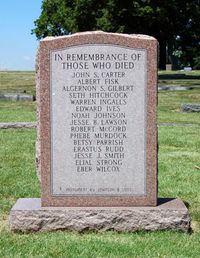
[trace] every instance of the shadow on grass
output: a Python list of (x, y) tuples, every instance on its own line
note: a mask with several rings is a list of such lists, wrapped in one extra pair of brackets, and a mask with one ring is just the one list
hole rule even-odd
[(170, 80), (177, 79), (192, 80), (200, 80), (200, 75), (194, 75), (178, 74), (159, 74), (158, 77), (159, 80)]

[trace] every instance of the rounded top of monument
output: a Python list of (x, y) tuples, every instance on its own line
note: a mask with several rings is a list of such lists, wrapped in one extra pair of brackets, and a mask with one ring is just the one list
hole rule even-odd
[(148, 35), (140, 34), (130, 34), (120, 33), (106, 32), (99, 30), (97, 31), (93, 31), (79, 32), (71, 34), (59, 36), (48, 36), (42, 39), (41, 41), (49, 41), (58, 39), (62, 39), (72, 37), (92, 35), (113, 35), (123, 37), (121, 36), (125, 37), (137, 39), (150, 40), (157, 40), (153, 37)]

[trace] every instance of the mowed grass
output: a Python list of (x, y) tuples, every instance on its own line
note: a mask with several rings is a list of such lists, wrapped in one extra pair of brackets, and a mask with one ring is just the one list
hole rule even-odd
[(38, 181), (35, 175), (35, 149), (36, 129), (1, 129), (0, 132), (0, 158), (1, 156), (0, 171), (1, 184), (0, 191), (0, 204), (3, 200), (3, 205), (0, 206), (0, 210), (4, 212), (9, 211), (10, 207), (16, 199), (16, 198), (29, 196), (33, 195), (39, 196), (39, 186)]
[[(40, 191), (39, 183), (36, 176), (35, 169), (35, 147), (36, 133), (35, 129), (14, 129), (0, 130), (0, 155), (1, 159), (0, 170), (0, 257), (66, 257), (81, 258), (96, 257), (100, 258), (129, 257), (200, 257), (200, 155), (199, 151), (200, 147), (200, 136), (199, 113), (181, 113), (179, 108), (182, 103), (200, 103), (200, 90), (196, 89), (191, 91), (181, 92), (160, 92), (158, 95), (158, 122), (178, 124), (180, 126), (163, 127), (159, 127), (158, 133), (159, 151), (158, 155), (159, 161), (158, 179), (159, 181), (158, 193), (159, 197), (179, 197), (188, 205), (192, 220), (192, 226), (193, 232), (190, 234), (169, 231), (126, 233), (107, 232), (105, 233), (91, 233), (79, 234), (70, 232), (62, 231), (47, 233), (16, 234), (9, 231), (8, 222), (8, 217), (11, 207), (19, 197), (40, 197)], [(25, 111), (21, 117), (21, 121), (32, 121), (34, 116), (31, 115), (35, 113), (34, 107), (30, 113)], [(29, 110), (29, 107), (24, 103), (19, 104), (15, 101), (15, 105), (24, 106), (24, 110)], [(15, 113), (14, 103), (7, 113)], [(18, 119), (16, 115), (12, 114), (9, 119)], [(184, 126), (189, 123), (194, 126)]]
[(0, 103), (0, 122), (29, 122), (36, 121), (36, 102), (28, 101), (11, 101), (1, 100)]
[(158, 73), (159, 85), (175, 85), (190, 87), (195, 88), (195, 87), (199, 88), (200, 86), (200, 71), (198, 70), (194, 70), (189, 72), (181, 71), (161, 71)]
[(18, 129), (0, 130), (1, 142), (0, 155), (2, 159), (0, 173), (1, 182), (0, 197), (1, 216), (0, 223), (0, 257), (90, 257), (195, 257), (199, 257), (200, 249), (200, 196), (199, 192), (200, 170), (195, 166), (200, 167), (200, 160), (199, 149), (200, 145), (199, 128), (185, 127), (161, 127), (159, 130), (159, 197), (179, 197), (188, 204), (192, 219), (193, 234), (189, 234), (178, 232), (160, 232), (120, 233), (110, 232), (97, 234), (93, 233), (80, 234), (67, 232), (40, 233), (22, 234), (10, 233), (8, 226), (8, 215), (12, 206), (19, 197), (40, 197), (39, 184), (35, 174), (35, 140), (36, 134), (34, 129)]
[(5, 94), (9, 93), (10, 94), (26, 94), (35, 95), (35, 73), (32, 71), (0, 71), (0, 94)]
[[(0, 94), (14, 94), (12, 95), (20, 94), (25, 95), (23, 94), (36, 95), (35, 88), (35, 73), (32, 71), (0, 71)], [(0, 122), (30, 122), (36, 120), (36, 102), (26, 101), (12, 101), (0, 100)]]
[(194, 257), (198, 258), (200, 250), (199, 243), (196, 235), (188, 235), (175, 232), (172, 233), (168, 232), (161, 232), (120, 233), (120, 234), (111, 232), (103, 233), (87, 233), (83, 235), (79, 235), (74, 233), (69, 233), (59, 231), (61, 232), (50, 233), (20, 234), (16, 235), (8, 233), (4, 233), (4, 239), (7, 239), (2, 244), (2, 250), (1, 248), (2, 257), (31, 257), (44, 258), (55, 257), (80, 258), (84, 257), (89, 258), (115, 258), (150, 257)]
[(158, 122), (159, 124), (166, 123), (178, 123), (185, 124), (200, 125), (200, 114), (198, 113), (193, 112), (189, 113), (181, 112), (181, 106), (182, 104), (191, 103), (191, 104), (198, 103), (200, 106), (200, 87), (199, 89), (195, 89), (186, 91), (164, 91), (158, 92)]

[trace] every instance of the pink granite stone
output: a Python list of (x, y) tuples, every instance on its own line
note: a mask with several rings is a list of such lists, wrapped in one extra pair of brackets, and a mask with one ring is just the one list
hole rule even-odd
[[(69, 36), (53, 37), (48, 37), (42, 40), (40, 44), (37, 65), (37, 92), (38, 114), (38, 126), (37, 157), (38, 165), (41, 176), (42, 197), (41, 195), (42, 206), (75, 206), (79, 207), (96, 206), (109, 206), (114, 207), (119, 206), (123, 207), (140, 206), (157, 206), (157, 131), (156, 118), (157, 96), (157, 53), (158, 43), (155, 38), (144, 35), (132, 35), (112, 33), (107, 33), (100, 31), (91, 32), (77, 33)], [(90, 45), (90, 46), (95, 44), (98, 48), (98, 45), (114, 45), (119, 47), (142, 50), (146, 51), (147, 57), (147, 64), (146, 76), (147, 80), (146, 95), (146, 105), (145, 134), (146, 143), (144, 151), (145, 153), (145, 171), (146, 169), (145, 185), (146, 193), (143, 195), (94, 195), (73, 195), (69, 196), (52, 194), (52, 168), (51, 164), (52, 150), (51, 136), (52, 138), (51, 125), (51, 97), (50, 90), (51, 78), (50, 53), (60, 49), (64, 49), (75, 46)]]
[(153, 231), (158, 230), (171, 230), (189, 232), (190, 230), (190, 217), (188, 211), (183, 202), (179, 199), (171, 199), (163, 198), (158, 200), (158, 206), (154, 207), (41, 207), (41, 200), (38, 198), (23, 198), (18, 200), (13, 208), (12, 208), (9, 221), (10, 229), (15, 232), (26, 232), (47, 231), (64, 230), (82, 232), (88, 231), (90, 230), (100, 232), (111, 230), (119, 232), (131, 232), (143, 230)]

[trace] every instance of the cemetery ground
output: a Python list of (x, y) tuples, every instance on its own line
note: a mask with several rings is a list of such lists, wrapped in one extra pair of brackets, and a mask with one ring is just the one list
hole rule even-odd
[[(126, 233), (107, 232), (103, 233), (87, 232), (83, 234), (61, 231), (46, 233), (32, 233), (26, 234), (10, 232), (8, 226), (8, 216), (11, 208), (18, 198), (25, 197), (40, 197), (40, 189), (35, 170), (35, 151), (36, 129), (0, 129), (0, 155), (1, 159), (0, 166), (0, 257), (86, 257), (110, 257), (180, 257), (200, 257), (200, 141), (200, 113), (183, 113), (179, 111), (182, 103), (200, 103), (200, 71), (190, 72), (163, 72), (159, 74), (159, 85), (179, 85), (193, 88), (186, 91), (159, 91), (158, 96), (158, 140), (159, 144), (158, 161), (158, 197), (166, 197), (181, 198), (186, 204), (189, 209), (192, 220), (192, 230), (191, 234), (169, 231)], [(6, 101), (0, 101), (0, 122), (25, 122), (36, 121), (36, 103), (21, 101), (16, 102)], [(10, 90), (14, 91), (21, 90), (35, 95), (34, 72), (0, 72), (0, 91)]]

